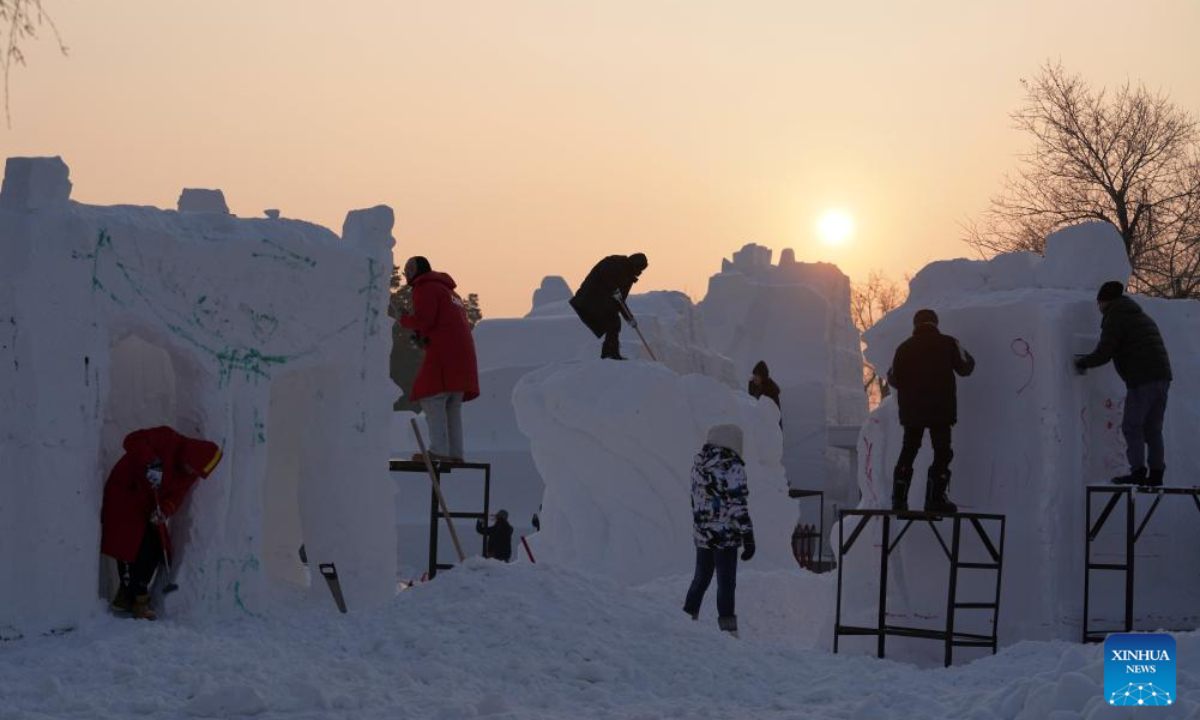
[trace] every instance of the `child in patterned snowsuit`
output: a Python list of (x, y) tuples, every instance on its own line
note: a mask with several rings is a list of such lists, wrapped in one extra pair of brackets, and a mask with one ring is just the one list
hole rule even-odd
[(737, 425), (718, 425), (710, 429), (706, 443), (696, 457), (691, 474), (692, 500), (696, 554), (695, 574), (685, 600), (684, 610), (696, 620), (706, 591), (715, 571), (718, 586), (717, 595), (718, 621), (720, 629), (736, 636), (735, 594), (738, 548), (743, 547), (741, 559), (748, 562), (755, 553), (753, 529), (747, 506), (748, 493), (744, 463), (741, 457), (743, 436)]

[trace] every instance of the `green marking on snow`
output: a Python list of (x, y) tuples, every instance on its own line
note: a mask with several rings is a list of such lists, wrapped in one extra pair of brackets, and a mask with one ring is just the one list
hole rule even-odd
[(264, 423), (256, 406), (253, 412), (253, 424), (252, 447), (266, 443), (265, 423)]
[(310, 257), (295, 252), (267, 238), (262, 238), (261, 242), (271, 248), (273, 252), (253, 252), (251, 257), (279, 260), (294, 268), (315, 268), (317, 264), (315, 260)]

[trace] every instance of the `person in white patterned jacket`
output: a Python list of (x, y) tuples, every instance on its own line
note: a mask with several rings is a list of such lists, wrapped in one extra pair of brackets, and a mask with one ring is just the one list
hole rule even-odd
[(691, 474), (691, 493), (696, 551), (695, 573), (684, 603), (683, 610), (697, 620), (704, 595), (715, 572), (717, 579), (717, 597), (718, 623), (721, 630), (737, 637), (737, 620), (735, 612), (736, 569), (738, 560), (738, 549), (742, 547), (741, 560), (749, 561), (755, 553), (754, 532), (747, 505), (748, 493), (744, 463), (741, 456), (743, 441), (742, 429), (734, 424), (716, 425), (709, 430), (707, 441), (695, 459)]

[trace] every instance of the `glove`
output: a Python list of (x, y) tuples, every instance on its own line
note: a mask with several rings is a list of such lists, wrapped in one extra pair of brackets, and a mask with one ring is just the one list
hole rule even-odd
[(150, 522), (159, 525), (166, 525), (167, 519), (159, 508), (156, 507), (152, 512), (150, 518)]
[(163, 476), (162, 466), (160, 461), (154, 460), (147, 468), (145, 475), (147, 481), (156, 491), (161, 487)]
[(1075, 369), (1077, 373), (1082, 374), (1087, 370), (1087, 366), (1084, 362), (1084, 358), (1080, 357), (1075, 359), (1073, 364)]
[(749, 561), (754, 556), (756, 548), (755, 547), (755, 542), (752, 534), (746, 536), (743, 541), (743, 551), (741, 555), (741, 561)]
[(630, 326), (635, 329), (638, 328), (638, 323), (636, 319), (632, 315), (628, 319)]

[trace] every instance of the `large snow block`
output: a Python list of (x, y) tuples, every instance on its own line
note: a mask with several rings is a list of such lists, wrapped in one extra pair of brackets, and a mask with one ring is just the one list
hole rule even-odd
[[(390, 228), (376, 227), (374, 243), (347, 243), (325, 228), (293, 220), (239, 220), (224, 214), (190, 214), (127, 206), (105, 208), (73, 203), (64, 208), (0, 212), (0, 419), (0, 625), (31, 632), (70, 626), (103, 608), (99, 549), (102, 488), (127, 432), (166, 424), (189, 436), (211, 439), (222, 447), (225, 458), (211, 477), (199, 482), (171, 524), (180, 592), (168, 596), (168, 611), (174, 618), (269, 612), (269, 580), (306, 581), (296, 550), (305, 543), (310, 561), (336, 563), (349, 606), (362, 608), (394, 595), (395, 548), (391, 485), (386, 468), (391, 403), (397, 393), (386, 378), (390, 336), (384, 324), (390, 262)], [(319, 576), (312, 597), (333, 609)]]
[(182, 191), (177, 203), (178, 212), (225, 214), (229, 214), (229, 209), (226, 203), (223, 193), (220, 189), (205, 189), (187, 188)]
[[(888, 368), (896, 347), (911, 334), (913, 314), (925, 306), (939, 313), (941, 331), (957, 337), (978, 362), (974, 375), (958, 380), (959, 421), (954, 431), (951, 496), (963, 511), (1006, 514), (1007, 530), (999, 635), (1002, 643), (1045, 637), (1078, 640), (1082, 616), (1086, 487), (1127, 471), (1121, 424), (1125, 388), (1110, 365), (1077, 376), (1072, 366), (1073, 354), (1090, 351), (1098, 340), (1101, 318), (1094, 299), (1099, 281), (1121, 278), (1119, 257), (1105, 256), (1103, 241), (1078, 244), (1075, 264), (1048, 257), (1035, 264), (1023, 288), (1013, 288), (1011, 266), (1029, 264), (1028, 256), (959, 265), (966, 279), (943, 274), (936, 285), (913, 283), (911, 299), (867, 332), (867, 356), (877, 367)], [(1200, 623), (1200, 556), (1177, 551), (1200, 542), (1194, 506), (1168, 499), (1163, 502), (1137, 545), (1137, 623), (1143, 627), (1197, 627)], [(1200, 302), (1134, 298), (1158, 323), (1169, 350), (1175, 375), (1165, 425), (1169, 484), (1193, 486), (1200, 475), (1200, 451), (1193, 440), (1200, 430)], [(943, 624), (947, 570), (942, 549), (928, 532), (914, 528), (892, 557), (889, 608), (901, 624)], [(891, 478), (903, 436), (893, 398), (872, 414), (860, 439), (859, 485), (864, 508), (884, 507), (890, 504)], [(860, 539), (846, 566), (848, 623), (875, 608), (878, 552)], [(1092, 623), (1114, 625), (1122, 618), (1123, 576), (1093, 573)], [(1117, 532), (1125, 518), (1117, 512), (1095, 548), (1100, 557), (1118, 563), (1124, 551)], [(960, 597), (991, 597), (988, 573), (960, 574)], [(927, 439), (917, 464), (909, 505), (921, 505), (931, 453)], [(961, 615), (962, 630), (986, 632), (988, 628)], [(1140, 496), (1140, 513), (1148, 508), (1149, 496)], [(1148, 592), (1142, 588), (1170, 588), (1170, 592)]]
[(524, 376), (512, 394), (520, 428), (530, 439), (534, 460), (546, 486), (542, 514), (542, 531), (532, 538), (536, 560), (573, 566), (629, 584), (690, 572), (694, 564), (690, 486), (691, 467), (711, 425), (737, 423), (744, 431), (751, 514), (759, 552), (751, 562), (756, 569), (795, 568), (789, 541), (796, 521), (795, 503), (789, 500), (781, 463), (781, 437), (776, 409), (703, 375), (680, 375), (660, 365), (636, 361), (623, 363), (597, 360), (548, 366)]
[(3, 184), (0, 188), (0, 208), (12, 210), (42, 210), (61, 209), (68, 206), (72, 185), (69, 179), (69, 169), (59, 156), (34, 158), (30, 157), (7, 158)]
[(794, 252), (785, 251), (778, 265), (771, 264), (772, 250), (751, 243), (722, 263), (722, 271), (710, 278), (707, 293), (700, 307), (706, 333), (715, 350), (732, 359), (738, 386), (744, 387), (757, 361), (767, 362), (773, 379), (780, 386), (783, 406), (784, 464), (792, 487), (825, 490), (827, 502), (846, 504), (856, 498), (848, 451), (827, 448), (823, 443), (827, 426), (861, 424), (868, 408), (862, 384), (862, 359), (859, 334), (850, 315), (850, 280), (833, 264), (796, 262)]

